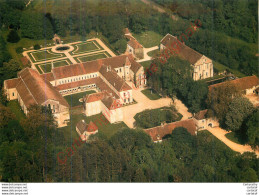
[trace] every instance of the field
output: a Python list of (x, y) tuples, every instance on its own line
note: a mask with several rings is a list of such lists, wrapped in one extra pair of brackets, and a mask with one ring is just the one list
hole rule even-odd
[(87, 91), (83, 92), (70, 95), (64, 96), (64, 97), (68, 103), (69, 103), (70, 107), (79, 106), (77, 105), (82, 105), (82, 102), (79, 102), (79, 99), (84, 97), (85, 95), (95, 93), (97, 92), (93, 90), (89, 90), (91, 91)]
[(157, 46), (159, 45), (161, 40), (162, 40), (163, 36), (159, 34), (152, 31), (145, 31), (145, 32), (138, 34), (133, 34), (133, 35), (137, 40), (139, 43), (143, 45), (143, 47), (148, 48), (152, 47)]
[[(140, 91), (147, 97), (151, 100), (157, 100), (161, 98), (161, 96), (153, 90), (151, 89), (147, 89)], [(151, 92), (152, 90), (152, 94)]]

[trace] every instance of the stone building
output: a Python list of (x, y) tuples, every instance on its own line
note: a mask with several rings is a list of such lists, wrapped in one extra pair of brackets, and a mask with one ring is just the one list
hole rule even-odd
[(182, 127), (187, 129), (187, 130), (190, 134), (195, 135), (197, 134), (197, 129), (195, 123), (196, 122), (192, 119), (186, 119), (188, 120), (184, 120), (171, 123), (162, 123), (161, 126), (153, 127), (154, 128), (144, 129), (144, 130), (151, 138), (155, 143), (159, 142), (163, 142), (161, 141), (167, 137), (165, 136), (172, 134), (173, 130), (178, 127)]
[[(107, 119), (112, 123), (114, 122), (121, 121), (122, 114), (120, 109), (114, 109), (115, 102), (121, 105), (131, 103), (133, 102), (132, 89), (126, 82), (131, 80), (138, 89), (146, 85), (146, 81), (143, 67), (135, 61), (133, 55), (122, 55), (109, 58), (96, 60), (77, 64), (53, 68), (50, 73), (40, 75), (35, 69), (27, 68), (18, 73), (18, 78), (8, 80), (4, 81), (4, 87), (8, 100), (18, 99), (19, 102), (26, 115), (29, 106), (33, 104), (52, 106), (51, 107), (59, 127), (65, 126), (69, 120), (69, 106), (65, 99), (62, 96), (90, 90), (94, 90), (98, 92), (105, 92), (105, 96), (102, 100), (102, 110)], [(85, 111), (88, 116), (98, 112), (93, 107), (92, 109)], [(107, 113), (112, 113), (109, 117)]]
[(144, 57), (144, 49), (143, 47), (136, 39), (132, 38), (128, 41), (127, 45), (127, 49), (126, 51), (133, 55), (136, 59), (143, 59)]
[(89, 124), (85, 124), (87, 123), (83, 120), (82, 120), (78, 122), (76, 126), (76, 130), (78, 134), (82, 140), (83, 141), (87, 141), (87, 140), (90, 135), (94, 135), (94, 134), (98, 133), (98, 128), (91, 120)]
[(62, 96), (44, 77), (44, 75), (40, 75), (35, 69), (26, 68), (18, 73), (18, 78), (7, 80), (4, 81), (4, 87), (6, 95), (8, 100), (15, 100), (17, 99), (22, 109), (27, 116), (28, 112), (28, 108), (33, 104), (50, 107), (59, 127), (66, 126), (66, 125), (70, 118), (69, 111), (69, 106), (66, 100)]
[(198, 130), (202, 130), (207, 128), (209, 127), (213, 127), (211, 128), (219, 126), (219, 124), (217, 120), (210, 117), (207, 117), (206, 115), (208, 110), (206, 109), (207, 110), (203, 110), (195, 114), (194, 117), (195, 123), (198, 129)]
[[(193, 67), (193, 71), (192, 76), (195, 81), (197, 80), (204, 79), (211, 77), (213, 77), (213, 64), (212, 60), (205, 56), (192, 49), (177, 39), (177, 37), (170, 35), (172, 34), (167, 34), (161, 41), (160, 46), (160, 50), (167, 50), (175, 51), (175, 54), (179, 56), (181, 58), (188, 61), (191, 65)], [(170, 51), (168, 51), (169, 55), (172, 55)]]

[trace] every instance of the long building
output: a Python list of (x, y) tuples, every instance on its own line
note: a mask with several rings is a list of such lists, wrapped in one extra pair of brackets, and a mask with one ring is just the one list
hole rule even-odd
[(188, 61), (191, 65), (193, 67), (193, 71), (192, 76), (195, 81), (197, 80), (204, 79), (211, 77), (213, 77), (213, 64), (212, 60), (196, 51), (186, 45), (177, 39), (177, 37), (170, 35), (172, 34), (168, 34), (161, 40), (160, 45), (160, 50), (171, 49), (173, 46), (173, 48), (177, 48), (177, 55), (181, 58)]
[[(53, 113), (59, 127), (65, 126), (70, 119), (69, 112), (69, 106), (63, 96), (93, 89), (98, 92), (102, 92), (106, 95), (101, 102), (105, 102), (101, 111), (108, 110), (114, 110), (114, 107), (110, 106), (115, 102), (121, 104), (127, 104), (133, 102), (132, 93), (132, 88), (125, 81), (132, 81), (136, 87), (142, 87), (146, 85), (146, 81), (143, 67), (135, 61), (133, 55), (122, 55), (109, 58), (96, 60), (82, 63), (59, 67), (53, 67), (50, 73), (40, 75), (36, 70), (30, 68), (26, 68), (19, 72), (17, 78), (4, 81), (4, 87), (8, 100), (18, 100), (24, 113), (27, 114), (30, 106), (34, 104), (51, 107)], [(111, 123), (120, 121), (121, 117), (115, 117), (112, 115), (104, 114)], [(91, 110), (85, 110), (86, 115), (92, 115), (95, 111), (85, 104), (85, 108)], [(110, 113), (118, 113), (116, 111)], [(121, 109), (118, 106), (117, 109)]]

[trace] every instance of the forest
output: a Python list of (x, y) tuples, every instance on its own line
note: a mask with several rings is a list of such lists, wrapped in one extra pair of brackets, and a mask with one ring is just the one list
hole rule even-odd
[[(0, 149), (1, 163), (1, 167), (0, 171), (1, 181), (16, 182), (253, 182), (258, 181), (259, 171), (259, 162), (254, 153), (248, 153), (240, 154), (233, 151), (207, 131), (200, 131), (197, 136), (192, 136), (185, 128), (177, 128), (161, 144), (153, 143), (150, 137), (145, 132), (140, 129), (125, 129), (116, 133), (109, 139), (104, 136), (96, 134), (90, 138), (89, 143), (74, 147), (72, 151), (67, 149), (68, 147), (72, 148), (71, 143), (64, 143), (64, 138), (62, 133), (55, 128), (54, 120), (50, 111), (46, 108), (35, 106), (31, 108), (28, 117), (18, 121), (9, 108), (0, 105), (0, 138), (1, 144)], [(57, 153), (62, 151), (67, 157), (66, 163), (63, 165), (58, 164)], [(41, 117), (43, 113), (46, 117)]]

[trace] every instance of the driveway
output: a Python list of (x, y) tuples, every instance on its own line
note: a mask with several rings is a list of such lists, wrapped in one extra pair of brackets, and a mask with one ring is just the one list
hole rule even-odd
[[(134, 123), (135, 121), (134, 116), (138, 113), (143, 111), (147, 109), (154, 109), (163, 107), (168, 106), (169, 106), (174, 103), (173, 102), (171, 98), (161, 98), (157, 100), (151, 100), (144, 95), (141, 91), (145, 89), (141, 88), (142, 89), (135, 89), (137, 90), (132, 89), (133, 91), (133, 96), (134, 100), (139, 102), (133, 105), (123, 107), (124, 119), (124, 123), (130, 128), (134, 128)], [(184, 120), (193, 115), (186, 110), (188, 110), (180, 100), (176, 100), (175, 99), (174, 104), (179, 113), (181, 113), (183, 116), (182, 120)], [(131, 86), (133, 84), (129, 83), (130, 87)]]
[(143, 48), (144, 52), (144, 58), (140, 60), (136, 61), (138, 62), (141, 62), (148, 61), (152, 60), (152, 56), (149, 56), (147, 53), (151, 51), (157, 50), (160, 48), (157, 46), (153, 46), (155, 47), (147, 48)]
[(244, 145), (238, 144), (228, 139), (225, 135), (229, 132), (219, 127), (213, 127), (215, 128), (208, 127), (207, 130), (213, 134), (216, 137), (224, 143), (230, 148), (234, 151), (241, 153), (241, 154), (245, 152), (255, 152), (257, 156), (258, 158), (259, 156), (259, 150), (255, 151), (248, 145)]

